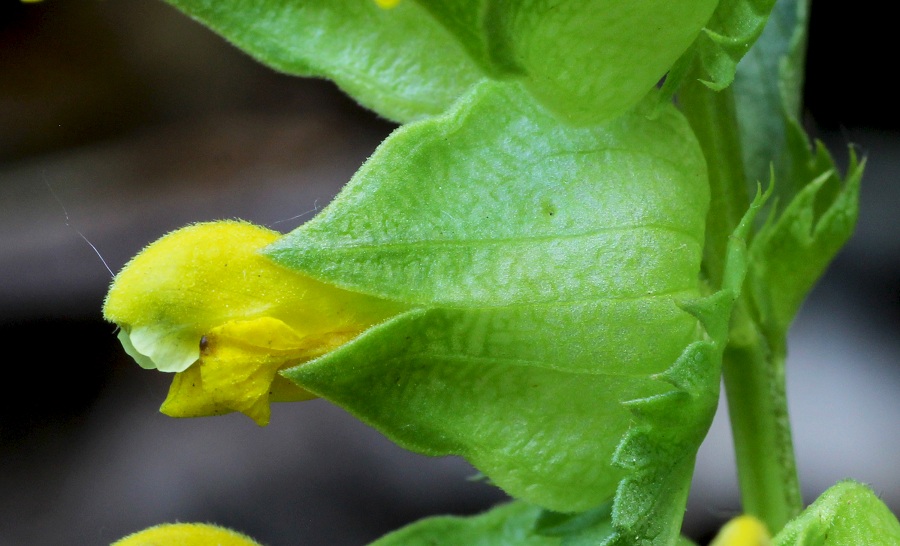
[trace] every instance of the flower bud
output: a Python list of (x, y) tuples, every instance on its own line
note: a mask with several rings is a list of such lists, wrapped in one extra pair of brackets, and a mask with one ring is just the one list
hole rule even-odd
[(164, 236), (132, 259), (114, 279), (103, 306), (104, 317), (120, 327), (119, 338), (126, 352), (143, 367), (176, 374), (161, 412), (174, 417), (204, 416), (240, 411), (261, 425), (269, 423), (269, 401), (297, 401), (316, 397), (276, 374), (278, 370), (316, 358), (353, 339), (365, 329), (401, 311), (400, 305), (326, 284), (275, 263), (260, 251), (280, 237), (279, 233), (242, 221), (222, 221), (190, 225)]

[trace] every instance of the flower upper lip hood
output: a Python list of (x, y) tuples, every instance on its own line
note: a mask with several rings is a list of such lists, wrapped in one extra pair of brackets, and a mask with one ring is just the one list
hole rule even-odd
[(132, 259), (114, 279), (104, 303), (104, 317), (120, 327), (119, 337), (125, 350), (144, 368), (177, 373), (162, 411), (172, 416), (196, 416), (241, 411), (263, 425), (269, 420), (269, 396), (277, 400), (304, 400), (315, 396), (275, 375), (279, 369), (315, 358), (352, 339), (362, 331), (402, 310), (399, 305), (325, 284), (275, 263), (261, 252), (282, 234), (240, 220), (193, 224), (163, 236)]
[[(267, 313), (278, 313), (278, 306), (286, 297), (274, 293), (272, 274), (256, 251), (277, 239), (278, 234), (246, 223), (227, 221), (192, 225), (169, 234), (150, 245), (129, 262), (115, 278), (105, 300), (103, 311), (105, 318), (122, 328), (120, 336), (127, 350), (142, 366), (168, 372), (181, 372), (199, 358), (199, 341), (203, 333), (219, 324), (238, 318)], [(249, 277), (255, 282), (242, 282)]]

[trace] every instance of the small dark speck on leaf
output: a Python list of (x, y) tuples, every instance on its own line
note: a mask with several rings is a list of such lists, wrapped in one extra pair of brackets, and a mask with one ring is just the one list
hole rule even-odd
[(541, 209), (542, 213), (552, 218), (557, 212), (557, 208), (555, 204), (549, 199), (543, 199), (541, 202)]

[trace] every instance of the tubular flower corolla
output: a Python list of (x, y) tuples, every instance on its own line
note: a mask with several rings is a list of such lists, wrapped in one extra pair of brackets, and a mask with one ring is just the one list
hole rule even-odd
[(269, 401), (298, 401), (316, 397), (277, 374), (278, 370), (314, 359), (353, 339), (364, 330), (398, 312), (398, 305), (326, 284), (275, 263), (260, 251), (280, 237), (279, 233), (242, 221), (222, 221), (190, 225), (162, 237), (133, 258), (114, 279), (103, 306), (104, 318), (120, 327), (118, 336), (126, 352), (143, 368), (176, 373), (161, 412), (174, 417), (193, 417), (241, 411), (262, 426), (270, 419)]

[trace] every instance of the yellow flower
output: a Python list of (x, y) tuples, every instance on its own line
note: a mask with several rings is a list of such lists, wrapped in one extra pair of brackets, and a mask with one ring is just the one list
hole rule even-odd
[(177, 523), (175, 524), (162, 524), (146, 529), (125, 537), (114, 543), (110, 546), (209, 546), (213, 545), (222, 546), (260, 546), (258, 543), (239, 533), (223, 528), (209, 524), (189, 523)]
[(132, 259), (114, 279), (104, 303), (104, 318), (120, 326), (119, 338), (126, 352), (143, 367), (176, 374), (168, 395), (160, 410), (173, 417), (192, 417), (240, 411), (264, 426), (270, 419), (269, 401), (298, 401), (315, 397), (277, 374), (280, 369), (300, 364), (330, 351), (356, 337), (362, 331), (402, 310), (396, 304), (328, 285), (276, 264), (259, 251), (281, 236), (276, 232), (241, 221), (223, 221), (190, 225), (160, 238)]
[(752, 516), (748, 515), (741, 515), (731, 520), (725, 524), (709, 546), (769, 546), (772, 544), (770, 534), (764, 523)]
[(375, 0), (375, 3), (380, 7), (384, 9), (388, 9), (396, 7), (399, 4), (400, 0)]

